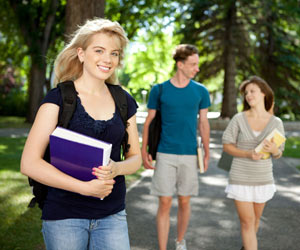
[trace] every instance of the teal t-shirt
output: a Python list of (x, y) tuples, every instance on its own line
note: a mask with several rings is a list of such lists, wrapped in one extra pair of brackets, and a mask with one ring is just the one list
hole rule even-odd
[[(187, 86), (183, 88), (177, 88), (168, 80), (162, 84), (161, 104), (162, 124), (162, 129), (160, 141), (158, 147), (158, 152), (183, 155), (197, 155), (197, 116), (200, 109), (207, 109), (210, 105), (210, 99), (208, 91), (204, 85), (195, 81), (191, 80)], [(159, 109), (158, 104), (159, 86), (155, 85), (152, 89), (149, 95), (148, 106), (147, 104), (148, 109)]]

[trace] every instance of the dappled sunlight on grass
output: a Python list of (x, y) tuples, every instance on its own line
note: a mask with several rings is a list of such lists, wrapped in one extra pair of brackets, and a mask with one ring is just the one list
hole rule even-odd
[(7, 148), (7, 145), (0, 144), (0, 153), (3, 154), (4, 154), (5, 150), (7, 150), (8, 146)]
[(11, 170), (1, 170), (0, 173), (0, 180), (11, 179), (17, 180), (24, 179), (25, 176), (20, 173), (21, 172), (17, 173), (15, 171)]
[(1, 199), (0, 213), (5, 219), (5, 223), (0, 223), (3, 225), (10, 226), (18, 216), (24, 213), (27, 208), (27, 205), (32, 197), (31, 193), (29, 185), (28, 187), (26, 176), (22, 178), (18, 178), (8, 179), (4, 182), (1, 181), (0, 190), (0, 201)]
[(283, 155), (283, 156), (288, 157), (292, 157), (299, 158), (300, 156), (299, 152), (300, 150), (300, 137), (289, 137), (286, 142), (285, 145), (285, 149)]
[(24, 146), (25, 140), (25, 138), (15, 138), (14, 137), (12, 141), (11, 139), (13, 138), (8, 138), (1, 137), (0, 140), (0, 152), (3, 153), (11, 155), (15, 155), (16, 152), (21, 151), (22, 151)]
[(27, 193), (21, 193), (20, 195), (16, 195), (12, 197), (11, 198), (8, 202), (13, 206), (25, 207), (26, 208), (33, 196), (32, 195), (32, 194), (25, 192)]
[(26, 138), (8, 138), (0, 137), (0, 215), (0, 248), (4, 250), (18, 249), (27, 250), (37, 249), (39, 245), (39, 249), (43, 249), (43, 241), (41, 231), (41, 212), (39, 208), (30, 209), (27, 207), (32, 197), (31, 189), (28, 183), (27, 177), (21, 174), (19, 168), (21, 155)]
[(32, 125), (30, 124), (25, 122), (25, 117), (9, 116), (0, 116), (0, 128), (28, 128)]

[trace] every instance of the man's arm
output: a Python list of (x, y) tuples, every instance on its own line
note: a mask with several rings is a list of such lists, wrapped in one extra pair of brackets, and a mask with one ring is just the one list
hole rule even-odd
[(152, 164), (152, 156), (147, 152), (148, 138), (149, 126), (151, 122), (154, 118), (156, 114), (156, 110), (154, 109), (149, 109), (148, 111), (148, 115), (145, 121), (143, 128), (142, 147), (142, 156), (144, 167), (147, 169), (154, 169), (153, 165)]
[(210, 127), (209, 122), (207, 116), (208, 110), (207, 108), (205, 109), (200, 109), (199, 114), (199, 130), (203, 145), (205, 155), (204, 158), (204, 169), (206, 172), (208, 168), (209, 158), (209, 150), (210, 132)]

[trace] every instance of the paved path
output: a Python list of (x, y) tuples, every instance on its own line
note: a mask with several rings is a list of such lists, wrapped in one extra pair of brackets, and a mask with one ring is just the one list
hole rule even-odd
[(0, 137), (24, 137), (28, 135), (29, 129), (30, 128), (1, 128), (0, 131)]
[[(225, 197), (224, 190), (227, 180), (227, 172), (216, 167), (221, 152), (220, 143), (221, 133), (212, 131), (211, 148), (211, 158), (209, 169), (205, 174), (199, 176), (200, 185), (199, 188), (199, 196), (192, 198), (191, 204), (192, 208), (192, 214), (189, 229), (186, 236), (188, 250), (239, 250), (241, 246), (241, 239), (239, 233), (239, 224), (233, 202)], [(268, 202), (262, 217), (261, 226), (258, 236), (259, 244), (259, 250), (300, 250), (300, 172), (293, 166), (296, 164), (300, 165), (300, 160), (294, 161), (291, 159), (283, 158), (278, 160), (274, 161), (274, 174), (276, 181), (277, 192), (272, 200)], [(144, 177), (129, 189), (127, 195), (127, 207), (129, 230), (132, 250), (153, 250), (158, 249), (157, 245), (155, 217), (157, 208), (157, 198), (149, 195), (149, 191), (152, 172), (148, 170), (144, 172)], [(171, 225), (169, 239), (168, 249), (174, 249), (174, 240), (176, 236), (176, 219), (177, 201), (173, 198), (173, 206), (171, 212)]]

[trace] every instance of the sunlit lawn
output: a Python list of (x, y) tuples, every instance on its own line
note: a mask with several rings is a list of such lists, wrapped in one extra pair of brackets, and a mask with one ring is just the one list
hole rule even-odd
[(41, 213), (38, 208), (28, 209), (27, 206), (31, 198), (31, 190), (27, 182), (27, 178), (19, 172), (19, 163), (22, 150), (25, 142), (25, 138), (6, 138), (0, 137), (0, 248), (3, 250), (19, 249), (30, 250), (40, 249), (43, 244), (42, 236), (40, 232), (41, 226), (41, 221), (40, 219)]
[(7, 116), (0, 116), (0, 128), (28, 128), (32, 125), (30, 124), (25, 122), (25, 117)]
[(286, 142), (285, 144), (285, 148), (283, 156), (288, 157), (300, 158), (300, 137), (289, 137)]
[[(300, 158), (300, 137), (289, 137), (286, 142), (285, 146), (285, 150), (284, 151), (283, 156), (287, 157)], [(296, 167), (300, 170), (300, 165)]]

